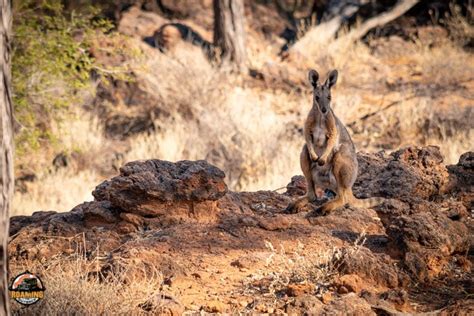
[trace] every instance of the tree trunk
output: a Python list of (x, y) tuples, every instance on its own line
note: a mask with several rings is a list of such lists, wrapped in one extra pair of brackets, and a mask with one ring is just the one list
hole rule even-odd
[(244, 13), (244, 5), (243, 0), (213, 0), (214, 18), (214, 44), (219, 51), (218, 54), (221, 58), (222, 64), (228, 64), (240, 72), (244, 72), (247, 68), (247, 60), (245, 42), (245, 33), (244, 24), (245, 20)]
[(2, 81), (0, 84), (0, 109), (1, 113), (0, 128), (1, 145), (0, 150), (0, 188), (1, 192), (0, 197), (0, 316), (9, 315), (8, 298), (8, 288), (7, 267), (8, 263), (7, 248), (7, 244), (9, 232), (9, 211), (11, 207), (14, 185), (13, 162), (13, 112), (11, 94), (11, 62), (10, 58), (11, 24), (12, 19), (11, 10), (11, 0), (0, 0), (0, 8), (1, 12), (0, 19), (0, 62)]

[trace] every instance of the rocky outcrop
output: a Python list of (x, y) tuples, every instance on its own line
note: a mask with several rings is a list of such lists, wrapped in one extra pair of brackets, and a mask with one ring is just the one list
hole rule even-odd
[(354, 187), (354, 191), (355, 195), (362, 198), (372, 196), (377, 196), (400, 199), (398, 200), (428, 199), (434, 196), (444, 193), (448, 182), (448, 172), (446, 168), (443, 164), (443, 159), (438, 147), (430, 146), (426, 147), (410, 147), (396, 151), (389, 155), (383, 153), (379, 153), (374, 155), (362, 153), (358, 155), (359, 169), (359, 174)]
[(442, 274), (450, 273), (449, 268), (455, 258), (451, 255), (456, 254), (467, 253), (471, 243), (469, 234), (470, 218), (464, 206), (459, 202), (448, 202), (436, 203), (423, 201), (422, 203), (412, 206), (402, 203), (388, 203), (378, 207), (378, 212), (386, 228), (389, 239), (390, 253), (396, 258), (402, 258), (405, 269), (416, 278), (423, 281), (434, 278)]
[(470, 210), (474, 210), (474, 195), (471, 193), (474, 192), (474, 153), (473, 151), (462, 154), (458, 163), (455, 165), (446, 166), (450, 175), (450, 192), (456, 194), (460, 201), (462, 201), (466, 208)]
[[(409, 147), (390, 154), (359, 154), (359, 176), (354, 189), (356, 196), (363, 197), (380, 196), (390, 198), (373, 209), (342, 208), (326, 216), (315, 216), (311, 213), (287, 214), (283, 212), (290, 201), (306, 193), (304, 177), (294, 176), (283, 194), (270, 191), (246, 192), (228, 192), (223, 172), (205, 161), (182, 161), (175, 163), (157, 160), (131, 162), (120, 168), (120, 174), (98, 185), (93, 193), (95, 201), (82, 203), (67, 213), (37, 212), (31, 215), (11, 218), (9, 250), (11, 265), (28, 260), (44, 262), (55, 256), (67, 256), (80, 251), (86, 258), (101, 257), (101, 262), (94, 265), (100, 275), (120, 271), (131, 277), (140, 277), (149, 270), (158, 269), (163, 275), (166, 289), (184, 293), (174, 304), (186, 309), (195, 305), (195, 294), (186, 295), (190, 288), (211, 287), (224, 292), (241, 293), (242, 297), (217, 298), (203, 294), (202, 310), (225, 312), (237, 309), (295, 313), (310, 310), (320, 313), (336, 311), (364, 314), (395, 313), (399, 311), (414, 312), (411, 300), (432, 310), (449, 303), (464, 306), (461, 293), (468, 292), (471, 275), (474, 227), (467, 202), (473, 199), (472, 153), (464, 154), (457, 165), (446, 167), (437, 147)], [(271, 270), (273, 276), (281, 269), (291, 269), (294, 262), (281, 267), (271, 261), (273, 256), (291, 252), (304, 246), (304, 251), (296, 250), (299, 259), (340, 248), (333, 269), (326, 283), (291, 283), (291, 290), (273, 308), (259, 302), (265, 297), (246, 296), (245, 291), (235, 288), (249, 275), (257, 275), (263, 270)], [(428, 303), (411, 291), (434, 286), (441, 280), (445, 284), (456, 284), (443, 292), (445, 296)], [(232, 288), (215, 288), (221, 283), (212, 278), (215, 273)], [(365, 241), (356, 251), (347, 251), (362, 236)], [(326, 289), (322, 296), (314, 296), (320, 289)], [(206, 302), (220, 302), (212, 308)]]
[(174, 163), (158, 160), (148, 160), (128, 163), (120, 169), (120, 175), (102, 183), (92, 193), (97, 201), (108, 201), (115, 207), (125, 212), (133, 213), (143, 216), (153, 217), (161, 215), (188, 213), (198, 216), (214, 212), (216, 208), (216, 201), (227, 193), (227, 187), (224, 181), (225, 174), (220, 170), (204, 161), (182, 161)]
[(470, 191), (471, 193), (474, 189), (474, 152), (467, 152), (460, 156), (458, 164), (449, 166), (447, 168), (450, 174), (454, 178), (454, 182), (453, 186), (458, 189), (465, 191)]

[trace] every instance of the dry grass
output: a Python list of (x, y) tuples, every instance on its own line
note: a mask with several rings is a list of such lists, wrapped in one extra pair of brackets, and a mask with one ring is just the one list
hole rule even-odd
[[(450, 41), (446, 39), (439, 44), (431, 48), (424, 46), (419, 43), (416, 46), (416, 53), (411, 56), (412, 62), (421, 73), (422, 82), (430, 83), (438, 85), (435, 89), (440, 89), (452, 87), (458, 87), (460, 84), (472, 79), (472, 75), (474, 70), (474, 59), (472, 55), (468, 53), (460, 47), (455, 45)], [(435, 93), (439, 91), (434, 90)]]
[[(92, 199), (91, 193), (95, 186), (103, 179), (93, 168), (89, 169), (79, 165), (71, 158), (69, 164), (66, 168), (55, 169), (50, 162), (43, 162), (43, 168), (36, 175), (36, 180), (32, 182), (25, 182), (25, 191), (16, 190), (14, 197), (12, 215), (28, 215), (35, 211), (42, 210), (68, 211), (78, 204)], [(79, 110), (76, 115), (71, 115), (69, 119), (57, 124), (53, 128), (57, 134), (61, 136), (60, 143), (56, 145), (61, 151), (69, 156), (74, 153), (90, 163), (89, 167), (93, 166), (91, 162), (101, 156), (100, 152), (107, 143), (98, 119), (91, 116)]]
[(93, 199), (91, 192), (100, 181), (102, 179), (92, 170), (87, 170), (79, 172), (69, 169), (61, 169), (52, 173), (48, 173), (39, 176), (35, 182), (26, 184), (26, 192), (15, 191), (11, 216), (20, 215), (30, 215), (32, 212), (42, 210), (46, 211), (51, 210), (62, 212), (69, 211), (75, 206), (85, 201), (89, 201)]
[[(160, 101), (156, 106), (171, 114), (154, 122), (156, 131), (133, 136), (128, 139), (129, 145), (118, 165), (132, 160), (154, 158), (174, 161), (186, 159), (205, 159), (226, 171), (226, 181), (232, 190), (276, 189), (285, 186), (292, 175), (300, 174), (299, 153), (304, 138), (296, 128), (301, 127), (310, 105), (310, 98), (307, 94), (249, 85), (249, 77), (234, 74), (210, 65), (200, 50), (186, 45), (177, 47), (173, 53), (165, 55), (131, 38), (131, 43), (141, 49), (146, 60), (136, 61), (131, 67), (137, 75), (140, 87)], [(333, 109), (344, 123), (356, 122), (360, 126), (359, 130), (352, 130), (358, 150), (373, 151), (383, 149), (394, 150), (405, 145), (439, 145), (447, 163), (456, 163), (460, 154), (472, 148), (473, 128), (456, 128), (456, 120), (468, 120), (472, 86), (473, 56), (448, 39), (431, 47), (418, 43), (387, 42), (390, 48), (380, 52), (371, 45), (334, 40), (329, 41), (322, 46), (303, 37), (297, 46), (299, 53), (281, 64), (276, 56), (276, 46), (249, 32), (249, 57), (251, 66), (259, 68), (275, 64), (297, 73), (305, 73), (309, 67), (317, 68), (322, 76), (333, 67), (340, 71), (340, 77), (333, 93)], [(115, 144), (104, 136), (100, 120), (80, 114), (64, 122), (62, 138), (57, 146), (66, 153), (78, 153), (83, 163), (56, 171), (47, 166), (41, 172), (35, 171), (38, 180), (27, 184), (27, 192), (16, 192), (13, 214), (27, 214), (40, 209), (68, 210), (78, 203), (91, 198), (90, 192), (104, 176), (93, 171), (103, 169), (101, 164), (110, 163), (100, 158)], [(456, 30), (469, 31), (464, 20), (448, 20), (458, 26)], [(378, 112), (368, 120), (360, 120), (365, 115)], [(392, 102), (396, 102), (395, 106), (383, 109)], [(375, 47), (383, 47), (383, 41), (379, 41)], [(443, 119), (449, 113), (450, 119)]]
[(284, 186), (291, 175), (298, 171), (298, 156), (290, 154), (298, 151), (301, 143), (287, 135), (288, 125), (293, 119), (276, 111), (280, 104), (285, 108), (292, 108), (301, 106), (295, 97), (285, 94), (278, 94), (241, 87), (239, 82), (240, 78), (223, 70), (216, 70), (204, 59), (196, 61), (198, 54), (185, 50), (181, 50), (171, 58), (167, 56), (159, 55), (149, 61), (149, 69), (162, 69), (159, 74), (148, 73), (150, 90), (161, 96), (165, 103), (163, 107), (174, 111), (171, 118), (156, 123), (160, 128), (156, 133), (149, 135), (139, 135), (131, 141), (132, 149), (125, 156), (124, 161), (139, 159), (155, 158), (173, 161), (185, 159), (206, 159), (226, 171), (228, 184), (235, 190), (252, 190), (264, 188), (274, 188)]
[(26, 270), (31, 271), (38, 275), (44, 283), (46, 288), (44, 299), (33, 305), (25, 307), (15, 302), (11, 304), (13, 314), (18, 315), (123, 315), (160, 314), (164, 312), (165, 306), (165, 300), (160, 291), (163, 281), (161, 274), (157, 271), (148, 272), (137, 277), (131, 276), (124, 271), (116, 274), (110, 273), (106, 276), (90, 273), (96, 269), (97, 261), (84, 259), (84, 257), (76, 255), (66, 259), (62, 258), (52, 258), (46, 266), (30, 263), (28, 265), (11, 267), (11, 275), (15, 275)]
[(267, 302), (277, 302), (279, 298), (286, 295), (290, 284), (306, 285), (311, 291), (309, 294), (321, 297), (328, 289), (339, 272), (343, 264), (358, 252), (366, 240), (364, 232), (354, 242), (352, 246), (340, 248), (333, 248), (317, 253), (309, 253), (304, 249), (304, 245), (299, 242), (295, 250), (289, 251), (280, 246), (280, 249), (276, 249), (273, 244), (267, 241), (265, 242), (266, 246), (270, 253), (265, 262), (265, 268), (254, 273), (243, 282), (243, 294), (247, 295), (263, 297)]

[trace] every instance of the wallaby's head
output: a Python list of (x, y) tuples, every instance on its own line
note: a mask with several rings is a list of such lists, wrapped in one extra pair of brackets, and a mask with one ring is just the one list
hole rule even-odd
[(311, 84), (313, 88), (313, 107), (316, 107), (323, 115), (329, 112), (330, 107), (331, 95), (331, 89), (335, 84), (337, 82), (338, 74), (337, 70), (333, 70), (329, 73), (328, 77), (323, 85), (319, 83), (319, 73), (313, 69), (309, 71), (308, 77)]

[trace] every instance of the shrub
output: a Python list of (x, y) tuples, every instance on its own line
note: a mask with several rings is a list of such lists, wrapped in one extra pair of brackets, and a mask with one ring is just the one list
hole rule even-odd
[(97, 41), (97, 37), (106, 37), (113, 40), (119, 35), (111, 31), (113, 26), (110, 21), (98, 17), (99, 10), (91, 6), (84, 6), (80, 12), (65, 10), (60, 0), (23, 0), (15, 3), (14, 9), (12, 55), (13, 98), (15, 117), (17, 122), (16, 139), (17, 157), (21, 157), (45, 144), (53, 144), (57, 139), (51, 129), (51, 121), (61, 121), (67, 115), (71, 113), (71, 109), (80, 105), (84, 97), (93, 93), (92, 77), (94, 73), (99, 78), (108, 78), (124, 73), (125, 69), (111, 71), (109, 66), (101, 64), (91, 53), (91, 49)]

